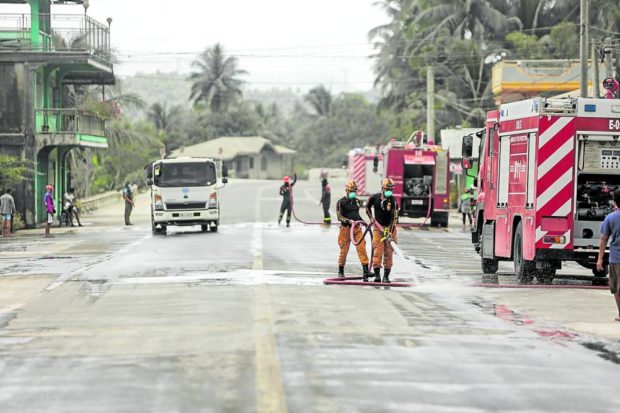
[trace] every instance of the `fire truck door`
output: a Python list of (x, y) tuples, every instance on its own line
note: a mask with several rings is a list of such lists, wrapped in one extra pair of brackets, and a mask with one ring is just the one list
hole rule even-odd
[(509, 236), (510, 228), (508, 212), (510, 172), (510, 135), (500, 136), (498, 175), (498, 190), (497, 207), (495, 231), (495, 256), (506, 257), (510, 255), (511, 240)]

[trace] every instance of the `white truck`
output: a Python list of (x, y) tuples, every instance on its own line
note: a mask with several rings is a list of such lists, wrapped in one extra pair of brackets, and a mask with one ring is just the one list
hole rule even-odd
[(151, 187), (151, 218), (153, 235), (166, 234), (167, 226), (189, 226), (200, 225), (203, 232), (209, 231), (217, 233), (220, 217), (220, 208), (218, 196), (218, 192), (227, 182), (227, 169), (222, 165), (222, 178), (218, 180), (218, 168), (214, 159), (181, 157), (182, 158), (166, 159), (156, 161), (145, 168), (147, 184)]

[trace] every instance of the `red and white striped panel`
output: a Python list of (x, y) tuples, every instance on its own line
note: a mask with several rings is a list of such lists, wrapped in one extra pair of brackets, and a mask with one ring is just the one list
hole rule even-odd
[(356, 181), (358, 189), (358, 194), (364, 194), (366, 187), (366, 175), (365, 177), (366, 172), (365, 170), (366, 166), (365, 155), (358, 155), (354, 157), (352, 176), (352, 178)]
[[(573, 197), (575, 165), (575, 118), (569, 117), (540, 117), (537, 164), (536, 235), (536, 248), (572, 249), (573, 208)], [(544, 231), (541, 225), (543, 217), (566, 217), (566, 230), (554, 231)], [(543, 242), (544, 235), (565, 236), (566, 243), (561, 244), (547, 244)]]

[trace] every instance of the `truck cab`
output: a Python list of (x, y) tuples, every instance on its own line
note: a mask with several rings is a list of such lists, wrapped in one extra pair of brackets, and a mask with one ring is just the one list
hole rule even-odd
[(151, 190), (151, 218), (153, 235), (166, 234), (168, 226), (189, 226), (200, 225), (203, 232), (209, 231), (217, 232), (220, 220), (220, 206), (217, 192), (227, 183), (227, 172), (223, 166), (220, 180), (216, 162), (212, 159), (180, 157), (182, 158), (157, 160), (145, 168), (147, 184)]

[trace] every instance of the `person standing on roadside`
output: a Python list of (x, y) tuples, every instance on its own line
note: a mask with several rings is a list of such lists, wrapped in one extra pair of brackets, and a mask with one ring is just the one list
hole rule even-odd
[(620, 322), (620, 230), (620, 190), (616, 190), (613, 194), (614, 201), (616, 205), (616, 210), (608, 215), (601, 226), (601, 236), (599, 246), (599, 251), (597, 263), (597, 271), (604, 271), (604, 256), (609, 239), (611, 238), (611, 242), (609, 250), (609, 286), (616, 303), (618, 311), (617, 315), (614, 320)]
[(328, 182), (326, 178), (323, 178), (322, 183), (322, 194), (321, 199), (319, 204), (322, 205), (324, 215), (324, 219), (323, 223), (326, 225), (331, 225), (331, 217), (329, 212), (331, 201), (331, 187)]
[(16, 209), (14, 199), (11, 193), (11, 189), (7, 189), (5, 193), (0, 198), (0, 213), (2, 217), (3, 233), (3, 237), (12, 237), (13, 235), (11, 230), (12, 228), (12, 220), (13, 216), (16, 212)]
[(127, 181), (123, 190), (123, 198), (125, 201), (125, 214), (124, 212), (125, 225), (134, 225), (130, 221), (130, 216), (135, 205), (131, 188), (129, 183)]
[(472, 212), (471, 208), (473, 196), (473, 188), (469, 188), (460, 198), (460, 202), (459, 209), (462, 215), (463, 225), (464, 230), (466, 227), (466, 218), (468, 218), (470, 227), (472, 224)]
[(47, 213), (47, 221), (45, 227), (45, 238), (53, 238), (53, 235), (50, 234), (51, 225), (53, 222), (56, 211), (53, 198), (53, 186), (48, 184), (46, 187), (46, 193), (44, 197), (44, 202)]

